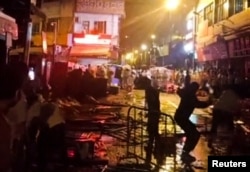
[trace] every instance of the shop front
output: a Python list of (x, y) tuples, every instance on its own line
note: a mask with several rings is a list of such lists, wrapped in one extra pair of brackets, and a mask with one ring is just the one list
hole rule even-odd
[(228, 41), (228, 46), (230, 61), (230, 67), (231, 65), (233, 69), (234, 68), (242, 73), (243, 73), (248, 76), (250, 75), (250, 36), (247, 34), (243, 34), (236, 38), (232, 39)]
[(83, 65), (93, 64), (96, 65), (100, 65), (109, 63), (112, 60), (114, 60), (118, 58), (118, 51), (112, 43), (113, 39), (111, 35), (103, 34), (74, 34), (73, 39), (73, 45), (70, 51), (70, 59), (72, 59)]
[[(8, 61), (8, 53), (10, 47), (11, 49), (12, 45), (12, 40), (17, 40), (18, 38), (18, 27), (16, 23), (16, 20), (13, 18), (0, 11), (0, 57), (1, 55), (0, 63), (7, 63)], [(4, 57), (6, 58), (3, 58)]]

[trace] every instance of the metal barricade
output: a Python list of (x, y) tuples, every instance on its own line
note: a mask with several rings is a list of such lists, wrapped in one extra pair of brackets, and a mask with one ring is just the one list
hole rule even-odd
[[(126, 155), (120, 160), (129, 159), (135, 159), (137, 164), (138, 163), (145, 163), (145, 157), (146, 153), (145, 148), (148, 140), (147, 129), (146, 131), (147, 118), (146, 116), (149, 112), (149, 110), (145, 108), (141, 107), (134, 106), (130, 106), (127, 113), (127, 126), (126, 151)], [(176, 155), (176, 126), (173, 117), (167, 114), (160, 112), (160, 116), (159, 129), (160, 139), (163, 144), (161, 148), (162, 153), (166, 156), (172, 156), (174, 161), (175, 161)], [(157, 165), (157, 163), (153, 161), (150, 163), (153, 165)]]

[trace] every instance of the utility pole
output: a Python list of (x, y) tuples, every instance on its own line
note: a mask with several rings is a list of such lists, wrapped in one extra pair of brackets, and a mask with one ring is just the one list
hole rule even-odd
[(51, 24), (54, 28), (54, 34), (53, 47), (53, 51), (52, 64), (54, 64), (56, 56), (56, 52), (57, 38), (58, 31), (57, 28), (58, 28), (57, 21), (52, 22)]
[(25, 43), (24, 50), (24, 60), (27, 65), (29, 65), (30, 51), (31, 40), (32, 34), (32, 21), (30, 17), (31, 11), (31, 1), (29, 0), (25, 0), (26, 7), (27, 9), (27, 13), (25, 18), (27, 19), (26, 24), (27, 24), (26, 33)]
[(29, 21), (27, 24), (26, 40), (25, 42), (24, 53), (25, 62), (28, 66), (29, 65), (30, 55), (30, 48), (31, 42), (32, 32), (32, 28), (33, 26), (32, 21)]

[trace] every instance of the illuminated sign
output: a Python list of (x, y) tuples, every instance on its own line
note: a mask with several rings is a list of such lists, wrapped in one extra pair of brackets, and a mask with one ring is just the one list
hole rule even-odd
[(192, 32), (185, 35), (185, 40), (188, 40), (193, 38), (193, 33)]
[(90, 13), (94, 13), (111, 14), (117, 14), (124, 15), (125, 11), (124, 4), (124, 0), (76, 0), (76, 12)]
[(185, 44), (184, 47), (185, 52), (189, 53), (193, 53), (194, 51), (194, 47), (193, 42), (189, 42)]
[(42, 32), (42, 45), (43, 53), (46, 54), (48, 53), (47, 38), (46, 32)]
[(111, 43), (111, 35), (98, 35), (88, 34), (84, 34), (86, 35), (82, 35), (82, 37), (78, 36), (80, 37), (74, 37), (74, 44), (83, 44), (98, 45), (110, 45)]

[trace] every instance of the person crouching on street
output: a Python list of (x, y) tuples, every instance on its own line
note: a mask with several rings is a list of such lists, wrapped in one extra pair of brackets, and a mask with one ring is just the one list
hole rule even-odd
[(188, 162), (190, 163), (196, 161), (196, 159), (194, 156), (190, 155), (190, 152), (194, 149), (198, 142), (200, 137), (200, 134), (195, 125), (189, 119), (192, 113), (195, 108), (205, 108), (209, 106), (209, 102), (203, 102), (198, 100), (196, 94), (199, 88), (199, 84), (197, 82), (193, 82), (191, 83), (186, 85), (183, 89), (179, 89), (177, 92), (181, 99), (178, 107), (175, 113), (174, 118), (176, 122), (181, 128), (185, 132), (186, 140), (181, 157), (182, 162)]

